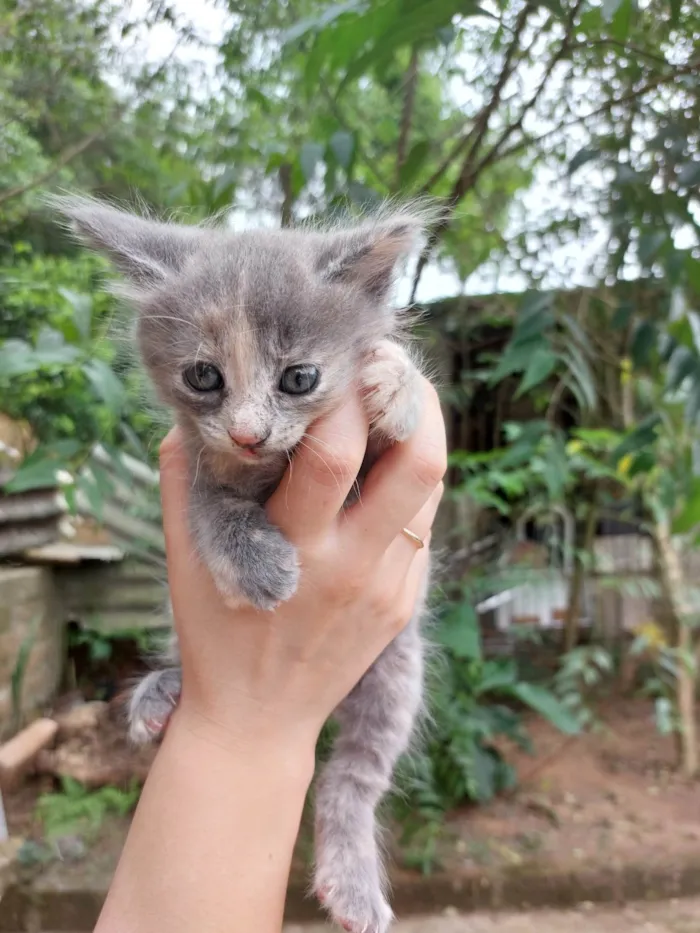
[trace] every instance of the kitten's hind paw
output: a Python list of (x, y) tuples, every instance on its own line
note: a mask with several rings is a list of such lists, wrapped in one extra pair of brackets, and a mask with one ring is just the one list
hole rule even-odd
[(393, 913), (372, 875), (370, 870), (363, 879), (361, 871), (356, 878), (346, 878), (340, 884), (331, 882), (316, 885), (316, 897), (332, 918), (334, 922), (350, 933), (387, 933), (393, 919)]
[(170, 668), (164, 670), (151, 672), (138, 684), (132, 694), (128, 710), (129, 728), (129, 738), (137, 745), (147, 744), (155, 740), (162, 734), (179, 699), (181, 688), (181, 672), (179, 668)]

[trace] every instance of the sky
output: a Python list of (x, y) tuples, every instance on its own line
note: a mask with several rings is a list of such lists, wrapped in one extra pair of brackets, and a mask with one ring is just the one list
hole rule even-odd
[[(509, 274), (498, 274), (495, 280), (493, 270), (477, 270), (466, 283), (461, 283), (457, 276), (430, 264), (423, 272), (417, 298), (420, 303), (462, 293), (483, 294), (495, 291), (517, 291), (527, 286), (523, 277)], [(522, 223), (534, 224), (537, 217), (565, 204), (566, 194), (551, 170), (543, 165), (537, 170), (531, 186), (517, 198), (508, 234), (518, 234)], [(554, 286), (587, 284), (587, 272), (593, 258), (600, 249), (606, 233), (602, 228), (595, 237), (584, 243), (578, 242), (554, 249), (550, 257), (558, 273)], [(198, 36), (213, 43), (218, 41), (226, 28), (230, 15), (211, 0), (199, 0), (193, 18), (191, 0), (173, 0), (172, 5), (186, 19), (190, 19)], [(148, 34), (144, 50), (146, 57), (155, 64), (166, 58), (171, 52), (175, 43), (175, 33), (168, 24), (160, 24)], [(194, 61), (210, 63), (213, 73), (216, 61), (216, 52), (196, 47), (180, 47), (176, 53), (181, 62)], [(407, 302), (410, 294), (411, 266), (399, 285), (397, 298), (400, 303)], [(235, 228), (257, 224), (260, 220), (244, 213), (233, 214), (231, 222)], [(149, 0), (131, 0), (127, 8), (136, 16), (145, 12)], [(454, 91), (458, 104), (460, 94), (468, 94), (468, 90), (456, 86)]]

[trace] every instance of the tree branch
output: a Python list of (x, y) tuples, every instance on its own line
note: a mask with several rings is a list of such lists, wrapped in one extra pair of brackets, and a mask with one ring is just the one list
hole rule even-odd
[[(325, 84), (322, 81), (320, 86), (323, 94), (328, 102), (334, 116), (342, 128), (349, 132), (353, 132), (352, 128), (349, 124), (339, 107), (336, 99)], [(388, 190), (392, 187), (386, 178), (385, 178), (364, 150), (360, 146), (356, 138), (356, 151), (362, 158), (366, 166), (374, 176), (377, 182)]]
[(455, 206), (461, 199), (470, 183), (471, 167), (488, 131), (490, 119), (500, 104), (504, 87), (517, 66), (516, 56), (520, 46), (521, 36), (533, 7), (531, 0), (527, 0), (519, 13), (515, 22), (511, 40), (506, 50), (501, 70), (491, 92), (490, 98), (478, 114), (467, 136), (468, 151), (457, 179), (447, 200), (446, 206), (436, 227), (432, 232), (430, 239), (418, 260), (412, 287), (410, 302), (414, 302), (420, 278), (434, 244), (449, 224)]
[[(119, 121), (134, 101), (128, 100), (116, 107), (109, 117), (98, 129), (87, 135), (83, 139), (64, 148), (46, 170), (23, 184), (0, 190), (0, 205), (13, 198), (18, 197), (43, 184), (57, 174), (60, 170), (85, 151), (95, 142), (103, 136), (115, 122)], [(140, 95), (148, 90), (169, 64), (182, 40), (180, 35), (169, 54), (161, 63), (146, 79), (140, 87)]]
[(281, 208), (281, 227), (284, 228), (291, 226), (292, 220), (293, 197), (292, 186), (292, 166), (288, 163), (283, 163), (279, 169), (279, 174), (280, 184), (283, 194), (283, 200)]
[(405, 93), (401, 119), (400, 130), (397, 148), (396, 173), (396, 187), (399, 188), (401, 171), (406, 159), (413, 114), (418, 76), (419, 54), (418, 50), (415, 46), (412, 51), (410, 60), (405, 79)]

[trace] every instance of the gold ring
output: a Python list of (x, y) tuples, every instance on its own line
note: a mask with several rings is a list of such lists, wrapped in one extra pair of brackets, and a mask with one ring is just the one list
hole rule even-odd
[(410, 530), (406, 528), (402, 528), (401, 532), (405, 537), (415, 544), (418, 549), (424, 548), (425, 544), (423, 540), (420, 537)]

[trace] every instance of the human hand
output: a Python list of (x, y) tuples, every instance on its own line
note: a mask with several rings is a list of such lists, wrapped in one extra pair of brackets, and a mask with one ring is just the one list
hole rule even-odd
[(340, 410), (315, 424), (266, 509), (270, 518), (298, 548), (303, 573), (296, 596), (270, 613), (244, 607), (233, 610), (225, 606), (206, 569), (196, 557), (189, 536), (186, 517), (189, 483), (186, 457), (178, 431), (173, 429), (161, 446), (161, 481), (170, 591), (183, 671), (183, 691), (176, 717), (187, 718), (190, 728), (214, 733), (221, 741), (238, 743), (302, 739), (311, 750), (323, 724), (380, 653), (410, 619), (426, 573), (429, 549), (419, 549), (400, 532), (406, 526), (423, 539), (428, 537), (442, 493), (446, 456), (444, 426), (436, 392), (426, 380), (422, 422), (409, 440), (388, 450), (368, 473), (359, 502), (344, 512), (342, 506), (360, 468), (366, 447), (368, 427), (359, 396), (351, 396)]

